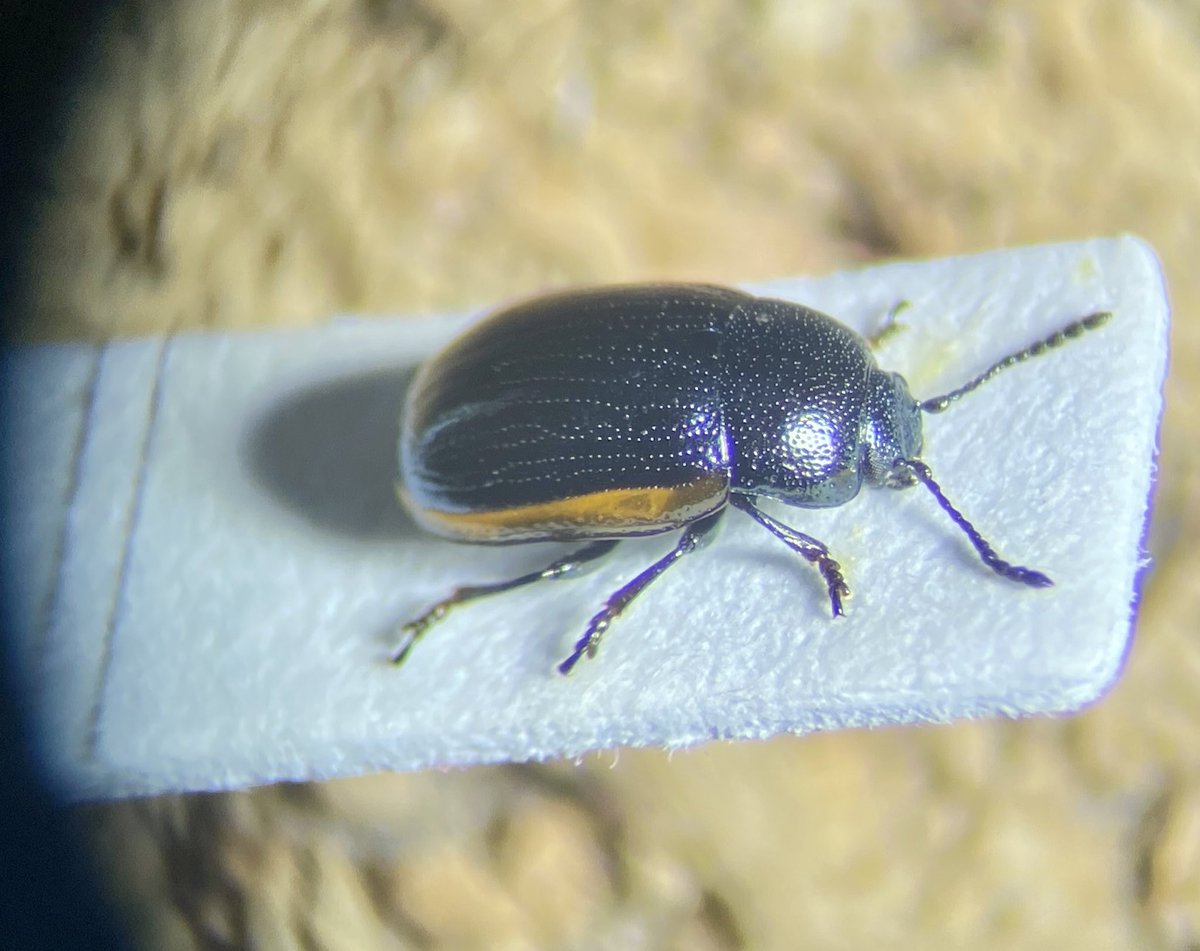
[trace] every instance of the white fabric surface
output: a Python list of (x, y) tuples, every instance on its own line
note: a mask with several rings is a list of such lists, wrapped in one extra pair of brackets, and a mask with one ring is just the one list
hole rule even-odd
[(1121, 237), (780, 281), (750, 289), (805, 302), (865, 331), (899, 298), (912, 302), (879, 362), (906, 375), (917, 399), (943, 392), (1072, 318), (1110, 308), (1116, 317), (1099, 331), (1003, 374), (944, 414), (925, 418), (925, 459), (951, 498), (1006, 558), (1048, 572), (1057, 587), (1034, 591), (993, 576), (925, 490), (868, 490), (841, 509), (770, 511), (829, 545), (854, 590), (848, 617), (833, 622), (818, 574), (740, 512), (730, 512), (717, 543), (677, 564), (612, 627), (597, 657), (565, 679), (554, 671), (605, 596), (669, 547), (672, 536), (629, 542), (591, 575), (502, 595), (459, 609), (425, 638), (402, 669), (384, 663), (395, 627), (458, 583), (506, 578), (549, 562), (560, 546), (464, 547), (422, 535), (400, 511), (393, 495), (398, 410), (412, 369), (465, 323), (464, 319), (344, 320), (291, 332), (193, 334), (109, 344), (31, 347), (4, 355), (9, 450), (4, 490), (3, 578), (17, 621), (13, 646), (30, 690), (46, 757), (70, 797), (90, 798), (243, 786), (277, 780), (572, 755), (618, 745), (680, 746), (704, 740), (971, 717), (1069, 712), (1097, 699), (1117, 677), (1131, 634), (1167, 348), (1168, 309), (1158, 262), (1145, 243)]

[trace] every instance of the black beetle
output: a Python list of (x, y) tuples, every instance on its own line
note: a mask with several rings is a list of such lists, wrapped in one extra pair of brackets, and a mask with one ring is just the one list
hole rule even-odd
[(401, 499), (418, 524), (442, 536), (473, 543), (587, 540), (587, 544), (544, 568), (507, 581), (460, 588), (402, 628), (402, 643), (391, 659), (400, 664), (422, 633), (458, 603), (543, 580), (574, 576), (628, 537), (683, 530), (674, 548), (610, 596), (558, 670), (566, 675), (584, 654), (592, 657), (606, 628), (648, 585), (681, 557), (707, 543), (729, 504), (743, 511), (821, 571), (836, 618), (850, 589), (825, 543), (779, 522), (758, 507), (759, 496), (804, 508), (843, 505), (858, 493), (863, 483), (900, 488), (922, 482), (967, 536), (988, 568), (1005, 577), (1037, 588), (1053, 584), (1045, 574), (1004, 561), (949, 501), (918, 456), (922, 448), (922, 412), (939, 412), (1002, 370), (1100, 325), (1111, 315), (1103, 311), (1075, 321), (1045, 339), (1006, 357), (963, 386), (944, 395), (917, 403), (902, 376), (878, 368), (868, 340), (830, 317), (801, 305), (714, 286), (649, 284), (560, 293), (504, 309), (467, 331), (421, 369), (408, 392), (400, 438)]

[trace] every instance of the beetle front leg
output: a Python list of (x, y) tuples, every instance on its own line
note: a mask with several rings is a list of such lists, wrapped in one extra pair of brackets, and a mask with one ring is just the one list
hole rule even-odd
[(837, 617), (844, 614), (843, 601), (852, 595), (842, 573), (840, 564), (832, 557), (826, 545), (818, 540), (786, 525), (760, 510), (755, 503), (754, 497), (735, 493), (730, 496), (730, 504), (749, 515), (786, 545), (817, 567), (826, 583), (833, 616)]
[(865, 335), (864, 339), (872, 350), (880, 349), (885, 341), (903, 329), (904, 325), (897, 320), (898, 315), (912, 305), (906, 300), (899, 300), (888, 310), (880, 324), (872, 333)]

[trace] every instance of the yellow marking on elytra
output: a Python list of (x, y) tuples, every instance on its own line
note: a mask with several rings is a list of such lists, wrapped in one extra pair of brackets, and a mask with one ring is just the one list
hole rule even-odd
[(705, 475), (681, 486), (609, 489), (553, 501), (483, 511), (454, 513), (427, 509), (415, 510), (414, 515), (429, 529), (443, 535), (471, 541), (504, 540), (552, 534), (562, 537), (594, 537), (669, 530), (717, 508), (727, 490), (727, 479), (718, 473)]

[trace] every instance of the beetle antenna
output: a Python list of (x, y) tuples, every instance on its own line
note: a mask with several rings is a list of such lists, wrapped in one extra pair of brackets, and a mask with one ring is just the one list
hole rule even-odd
[(1053, 587), (1053, 580), (1039, 571), (1012, 564), (1000, 558), (992, 547), (948, 499), (934, 479), (928, 466), (919, 459), (899, 460), (899, 465), (908, 469), (934, 496), (955, 523), (963, 530), (985, 564), (995, 572), (1008, 579), (1034, 587)]
[[(1056, 348), (1088, 331), (1101, 326), (1111, 318), (1111, 312), (1098, 312), (1073, 321), (1049, 336), (1021, 350), (1004, 357), (978, 376), (961, 386), (943, 395), (924, 400), (918, 405), (921, 410), (928, 413), (939, 413), (944, 411), (955, 401), (974, 390), (1004, 370), (1041, 354), (1050, 349)], [(944, 508), (949, 503), (943, 503)]]

